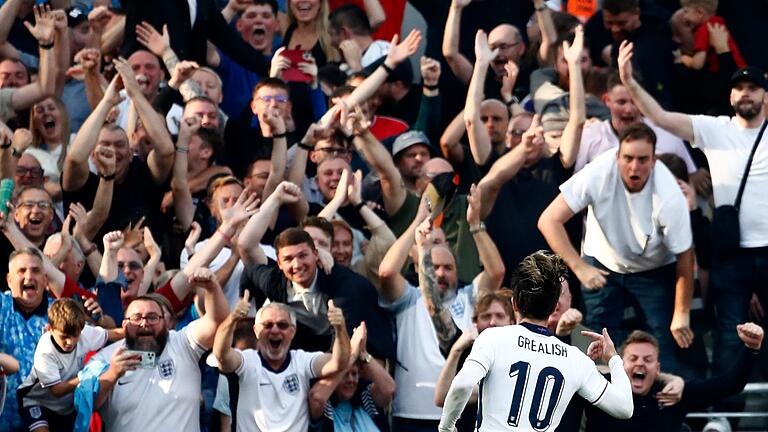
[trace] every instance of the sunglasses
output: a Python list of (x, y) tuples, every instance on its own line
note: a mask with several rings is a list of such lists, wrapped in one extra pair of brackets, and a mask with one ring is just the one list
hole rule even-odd
[(127, 265), (129, 269), (135, 271), (143, 268), (142, 264), (140, 262), (136, 261), (122, 262), (124, 261), (118, 261), (117, 264), (118, 268), (123, 268)]
[(265, 329), (269, 330), (273, 328), (275, 325), (280, 330), (286, 330), (291, 327), (292, 327), (292, 323), (285, 321), (280, 321), (276, 322), (266, 321), (268, 322), (264, 322), (260, 323), (260, 327), (261, 326)]

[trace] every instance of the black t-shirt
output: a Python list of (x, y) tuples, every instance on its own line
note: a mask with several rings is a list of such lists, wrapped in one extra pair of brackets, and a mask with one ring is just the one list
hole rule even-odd
[[(131, 222), (135, 223), (142, 217), (146, 217), (144, 225), (151, 228), (156, 238), (160, 238), (161, 213), (160, 207), (164, 193), (168, 190), (168, 181), (160, 185), (156, 184), (146, 163), (136, 156), (131, 160), (125, 180), (121, 184), (115, 183), (109, 215), (106, 221), (94, 238), (99, 239), (105, 234), (111, 231), (122, 230)], [(88, 209), (92, 208), (99, 182), (99, 176), (90, 171), (86, 183), (78, 191), (63, 192), (64, 207), (69, 208), (70, 203), (79, 202)]]
[(377, 111), (377, 115), (387, 116), (397, 118), (402, 120), (410, 126), (413, 127), (418, 117), (421, 104), (422, 94), (422, 90), (421, 86), (413, 85), (405, 96), (401, 100), (393, 102), (387, 102), (381, 105)]
[[(522, 259), (534, 251), (551, 249), (537, 227), (538, 217), (559, 193), (559, 186), (571, 176), (572, 170), (563, 167), (558, 155), (555, 156), (542, 160), (532, 167), (520, 169), (516, 176), (501, 188), (491, 212), (485, 222), (489, 233), (494, 240), (503, 259), (506, 269), (505, 283), (509, 282), (509, 277)], [(580, 237), (578, 233), (580, 226), (579, 218), (573, 218), (566, 226), (572, 242)]]

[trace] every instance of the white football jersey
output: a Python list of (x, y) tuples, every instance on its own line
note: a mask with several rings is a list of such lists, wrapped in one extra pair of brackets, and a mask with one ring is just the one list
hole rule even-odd
[(486, 376), (480, 381), (480, 395), (478, 406), (477, 430), (481, 432), (490, 431), (552, 431), (557, 427), (573, 394), (577, 392), (590, 403), (595, 404), (601, 399), (609, 383), (597, 370), (593, 361), (575, 347), (565, 344), (550, 334), (546, 328), (528, 324), (485, 329), (478, 337), (466, 362), (476, 362), (486, 370)]

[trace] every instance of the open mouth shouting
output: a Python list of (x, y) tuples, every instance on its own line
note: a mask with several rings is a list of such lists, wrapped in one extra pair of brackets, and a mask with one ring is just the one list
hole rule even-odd
[(631, 384), (633, 388), (642, 388), (645, 382), (647, 375), (645, 369), (637, 369), (632, 373), (631, 378)]
[(22, 284), (22, 293), (27, 296), (32, 296), (37, 293), (38, 287), (37, 289), (37, 284), (29, 282), (31, 283), (26, 283)]

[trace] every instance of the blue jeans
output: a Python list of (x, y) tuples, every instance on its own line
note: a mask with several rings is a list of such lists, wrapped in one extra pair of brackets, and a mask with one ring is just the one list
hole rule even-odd
[(733, 354), (741, 349), (743, 345), (736, 332), (736, 326), (748, 320), (749, 303), (753, 293), (757, 293), (759, 299), (764, 308), (768, 305), (768, 247), (741, 249), (733, 256), (724, 258), (713, 255), (710, 282), (716, 317), (713, 368), (714, 372), (727, 370), (732, 363)]
[(676, 264), (674, 263), (652, 270), (628, 274), (617, 273), (608, 269), (592, 257), (585, 256), (583, 261), (597, 268), (609, 272), (604, 288), (594, 291), (587, 290), (582, 284), (582, 291), (586, 308), (585, 325), (597, 332), (606, 327), (617, 349), (630, 333), (622, 327), (625, 309), (630, 306), (639, 307), (644, 317), (643, 330), (647, 330), (658, 339), (660, 351), (659, 357), (664, 371), (684, 375), (683, 368), (676, 359), (675, 353), (676, 345), (671, 333), (670, 328), (674, 305), (676, 274)]

